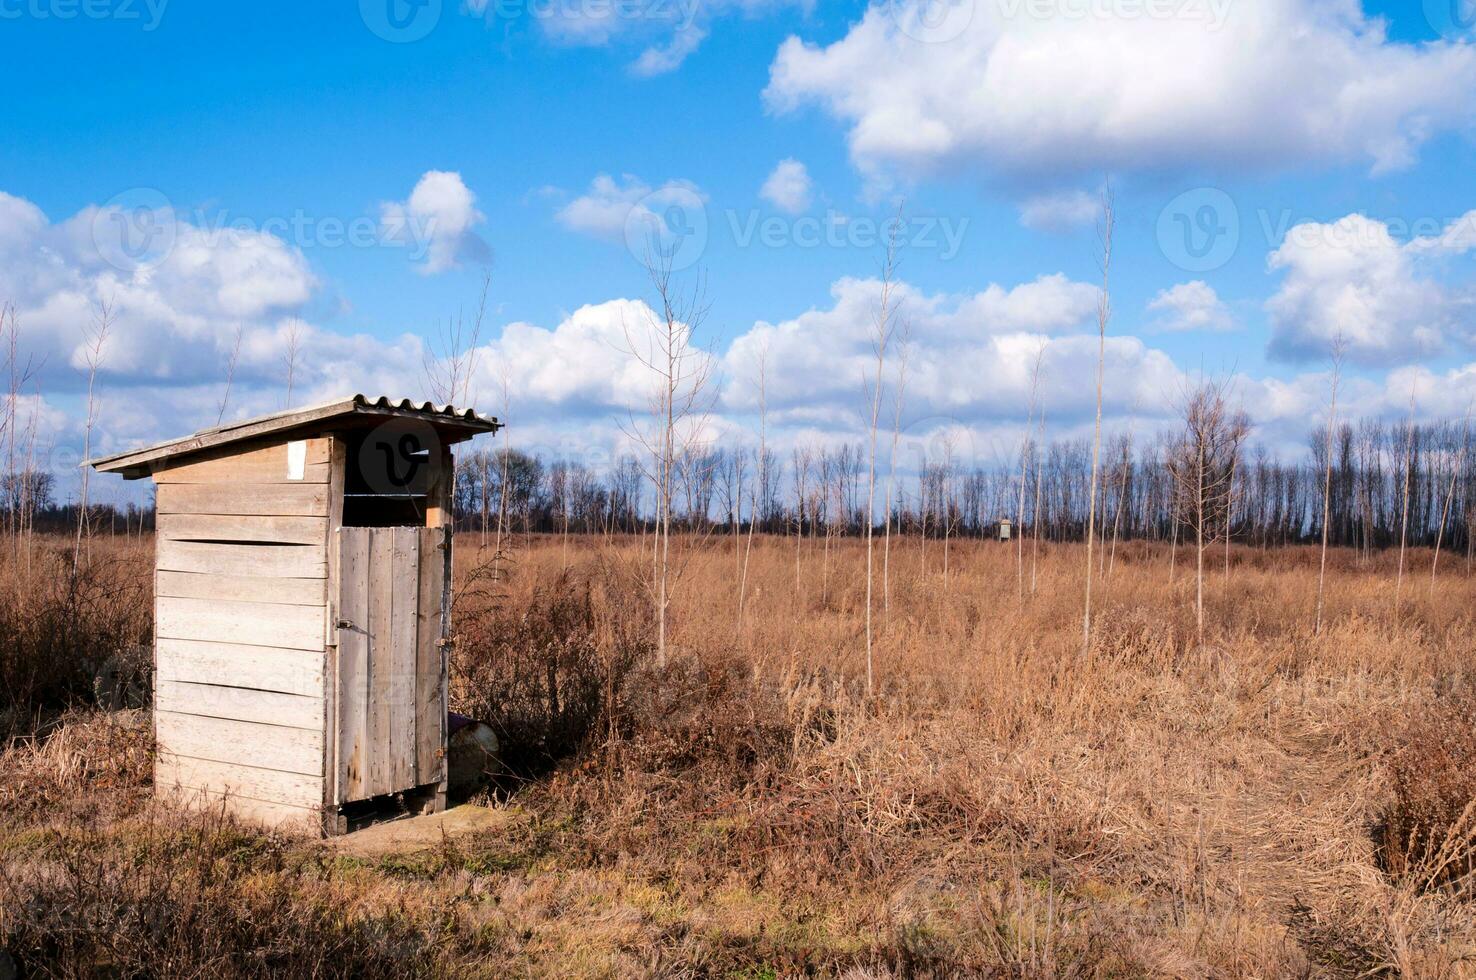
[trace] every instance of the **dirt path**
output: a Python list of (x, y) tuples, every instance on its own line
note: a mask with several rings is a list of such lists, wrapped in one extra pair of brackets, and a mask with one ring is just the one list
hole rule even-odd
[(462, 804), (438, 814), (410, 817), (373, 825), (342, 836), (326, 839), (318, 845), (326, 850), (346, 856), (370, 859), (421, 852), (439, 846), (447, 839), (453, 840), (505, 826), (514, 818), (511, 810)]

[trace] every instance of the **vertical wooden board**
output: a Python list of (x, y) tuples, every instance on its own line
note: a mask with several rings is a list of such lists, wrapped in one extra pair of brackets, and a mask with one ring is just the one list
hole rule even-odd
[(367, 798), (366, 760), (369, 749), (368, 720), (370, 661), (368, 584), (369, 570), (369, 529), (345, 528), (338, 532), (339, 564), (339, 617), (349, 625), (338, 631), (337, 721), (336, 726), (336, 780), (335, 801), (340, 803)]
[(393, 537), (390, 529), (370, 529), (369, 585), (370, 654), (369, 721), (368, 754), (366, 761), (367, 787), (371, 796), (391, 792), (390, 716), (392, 675)]
[(444, 727), (447, 719), (441, 709), (441, 622), (440, 600), (442, 588), (443, 547), (446, 535), (443, 528), (427, 528), (420, 531), (420, 551), (415, 678), (416, 728), (416, 785), (424, 785), (440, 781), (439, 759), (444, 750)]
[[(441, 640), (440, 649), (440, 706), (439, 717), (444, 725), (448, 724), (449, 701), (448, 664), (448, 646), (451, 636), (451, 617), (454, 564), (454, 529), (448, 526), (443, 529), (442, 569), (440, 599)], [(440, 752), (438, 789), (436, 801), (436, 813), (446, 809), (446, 798), (449, 779), (449, 750)]]
[(392, 580), (390, 718), (390, 776), (395, 792), (415, 786), (416, 750), (415, 674), (416, 670), (416, 610), (418, 595), (419, 535), (417, 528), (397, 527), (390, 530), (393, 544), (392, 559)]
[[(336, 783), (340, 742), (336, 736), (338, 713), (339, 612), (340, 604), (340, 552), (336, 541), (342, 524), (345, 445), (342, 436), (335, 434), (330, 437), (329, 455), (330, 477), (326, 493), (327, 525), (325, 531), (325, 545), (327, 564), (325, 635), (325, 655), (323, 667), (323, 728), (330, 736), (325, 741), (322, 788), (325, 813), (333, 813), (337, 790)], [(337, 826), (337, 819), (329, 819), (324, 826)]]

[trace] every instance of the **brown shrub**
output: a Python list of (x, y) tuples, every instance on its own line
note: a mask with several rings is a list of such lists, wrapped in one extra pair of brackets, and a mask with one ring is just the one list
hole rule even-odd
[(0, 741), (14, 734), (29, 733), (66, 708), (108, 702), (107, 707), (147, 704), (150, 672), (149, 653), (152, 618), (150, 556), (148, 548), (100, 545), (95, 559), (83, 563), (74, 579), (71, 573), (71, 552), (59, 538), (10, 543), (19, 552), (4, 556), (10, 567), (0, 574)]
[(1401, 743), (1390, 762), (1393, 799), (1376, 830), (1381, 862), (1391, 876), (1420, 888), (1470, 884), (1464, 881), (1476, 867), (1476, 740), (1476, 695), (1466, 689), (1438, 698), (1425, 713), (1413, 720), (1402, 734)]
[(0, 826), (15, 819), (65, 808), (74, 800), (85, 798), (95, 801), (116, 796), (121, 810), (137, 803), (152, 780), (153, 747), (150, 721), (146, 711), (122, 710), (114, 713), (78, 712), (63, 716), (44, 733), (17, 741), (10, 749), (0, 754)]
[(27, 977), (254, 977), (303, 976), (388, 977), (436, 975), (445, 954), (441, 942), (453, 926), (433, 901), (425, 909), (365, 908), (354, 893), (320, 867), (293, 857), (283, 842), (244, 831), (215, 816), (184, 818), (158, 813), (126, 834), (77, 819), (30, 842), (25, 857), (0, 864), (0, 943)]
[(640, 605), (632, 601), (615, 576), (597, 574), (578, 579), (564, 571), (548, 584), (537, 584), (520, 603), (486, 593), (490, 601), (463, 604), (455, 611), (458, 617), (453, 659), (453, 709), (484, 721), (498, 733), (505, 763), (515, 776), (536, 775), (579, 749), (593, 737), (609, 734), (616, 725), (626, 675), (649, 654), (651, 643), (641, 628), (647, 620)]

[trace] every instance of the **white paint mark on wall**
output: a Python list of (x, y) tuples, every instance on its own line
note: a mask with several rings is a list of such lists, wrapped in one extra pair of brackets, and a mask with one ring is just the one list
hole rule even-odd
[(287, 479), (297, 481), (304, 479), (306, 462), (307, 441), (293, 441), (288, 443), (287, 450), (288, 468)]

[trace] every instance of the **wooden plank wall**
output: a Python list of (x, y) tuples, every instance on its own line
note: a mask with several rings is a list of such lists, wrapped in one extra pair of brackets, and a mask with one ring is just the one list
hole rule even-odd
[(339, 618), (352, 625), (341, 630), (339, 659), (336, 802), (349, 802), (442, 782), (445, 758), (444, 665), (441, 646), (443, 615), (444, 559), (448, 533), (444, 528), (344, 528), (338, 531), (340, 589)]
[(211, 806), (223, 798), (234, 812), (259, 822), (315, 832), (325, 797), (325, 639), (328, 634), (328, 532), (330, 520), (330, 438), (307, 440), (305, 460), (294, 468), (286, 442), (235, 450), (157, 472), (158, 550), (156, 578), (156, 789), (161, 793)]

